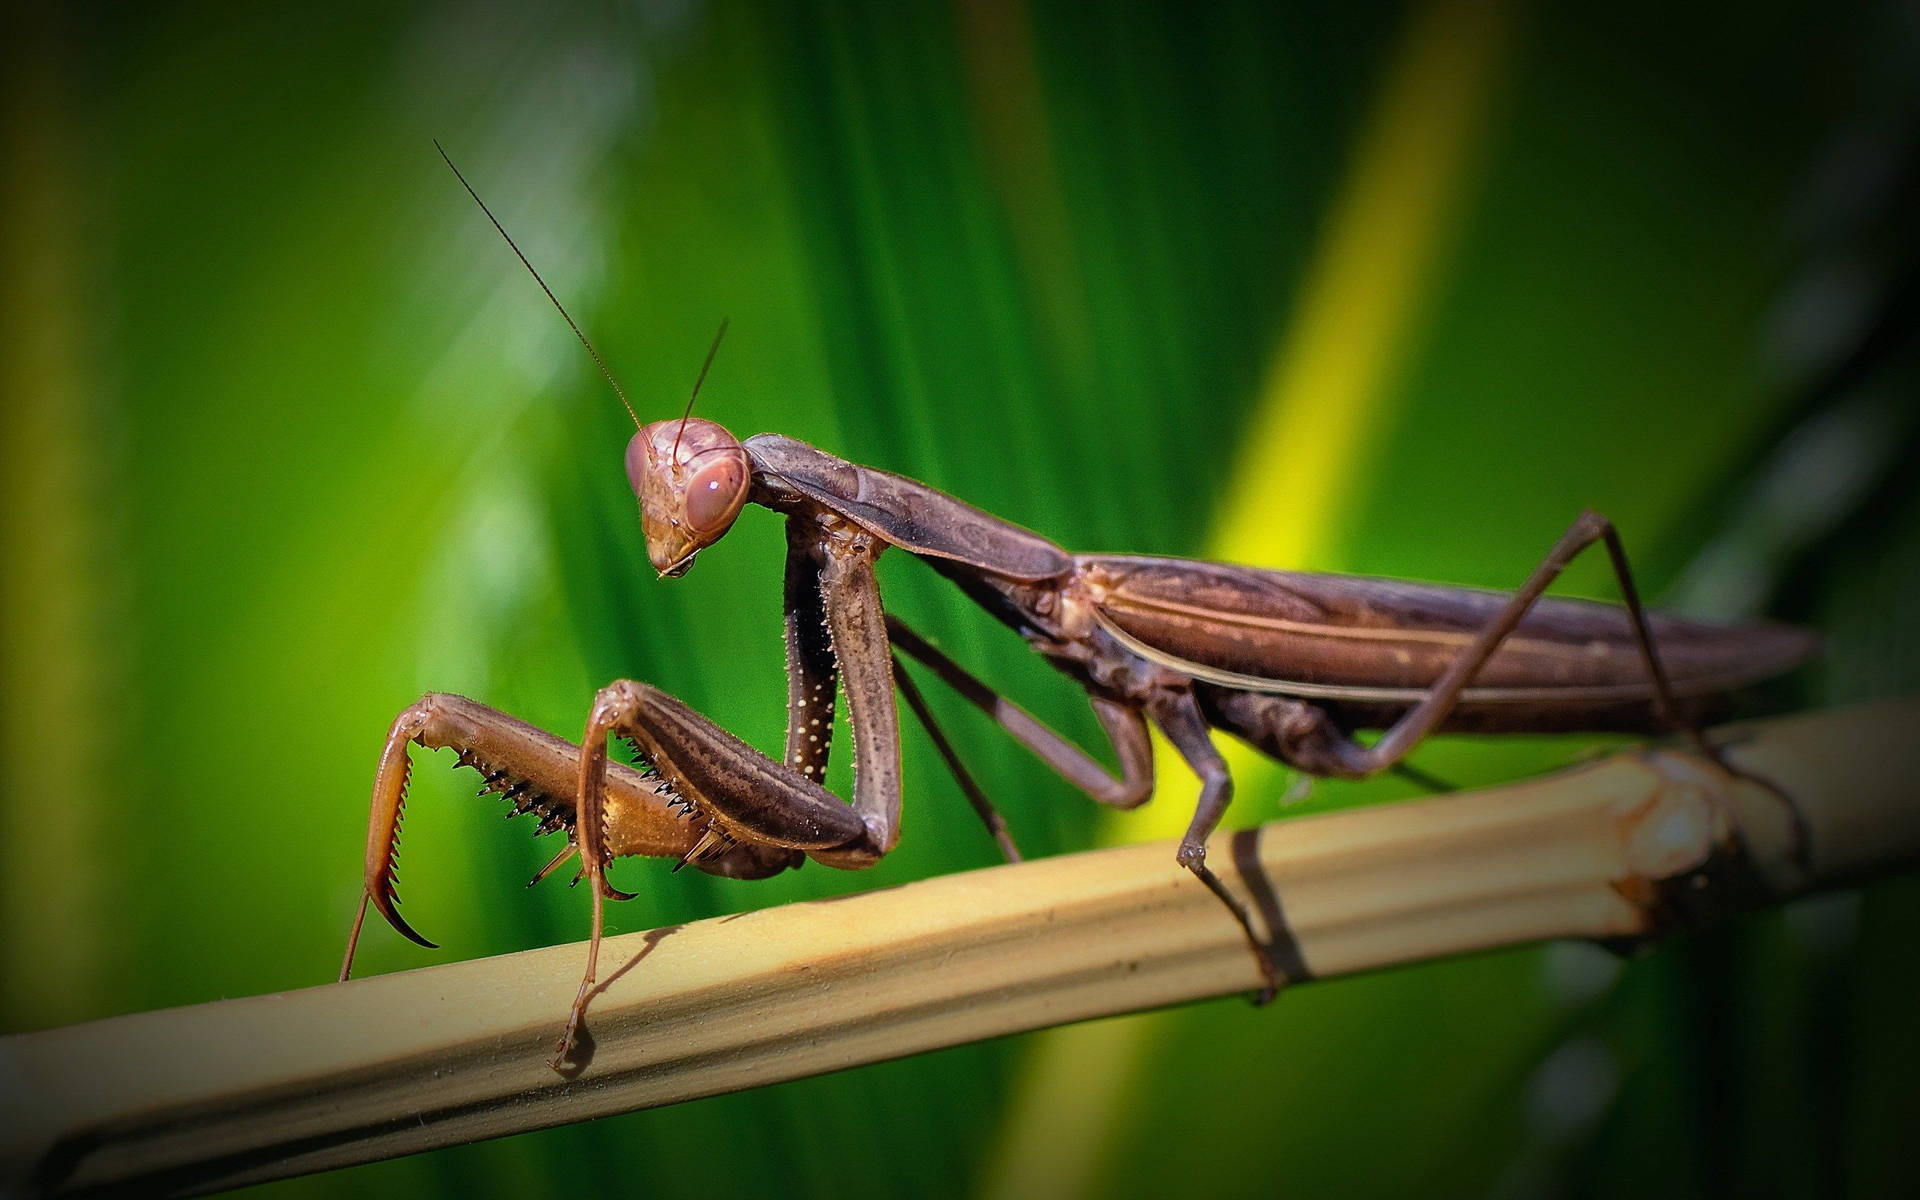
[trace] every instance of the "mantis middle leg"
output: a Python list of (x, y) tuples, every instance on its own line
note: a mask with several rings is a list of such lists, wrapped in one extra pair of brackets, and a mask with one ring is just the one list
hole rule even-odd
[(1152, 796), (1154, 788), (1153, 757), (1145, 719), (1138, 710), (1097, 694), (1088, 698), (1121, 766), (1118, 779), (1077, 745), (1002, 696), (895, 617), (887, 617), (887, 627), (895, 647), (928, 667), (946, 684), (1002, 727), (1007, 733), (1067, 781), (1098, 802), (1123, 809), (1136, 808)]

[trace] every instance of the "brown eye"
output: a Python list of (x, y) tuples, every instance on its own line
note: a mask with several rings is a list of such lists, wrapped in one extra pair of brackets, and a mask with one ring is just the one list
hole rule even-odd
[(689, 487), (686, 505), (686, 521), (695, 533), (710, 534), (723, 530), (735, 516), (745, 499), (746, 479), (742, 464), (731, 457), (724, 457), (703, 467), (694, 474)]

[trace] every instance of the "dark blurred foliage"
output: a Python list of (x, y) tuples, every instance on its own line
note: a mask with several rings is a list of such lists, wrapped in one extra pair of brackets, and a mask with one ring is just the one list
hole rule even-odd
[[(431, 150), (440, 137), (581, 320), (647, 418), (678, 409), (720, 315), (734, 319), (702, 406), (741, 433), (773, 428), (934, 484), (1077, 548), (1201, 554), (1232, 513), (1228, 484), (1298, 461), (1329, 469), (1267, 480), (1282, 503), (1252, 516), (1317, 551), (1307, 566), (1510, 587), (1584, 504), (1616, 518), (1655, 597), (1706, 616), (1780, 615), (1823, 630), (1829, 654), (1774, 700), (1825, 705), (1911, 691), (1920, 675), (1918, 474), (1920, 14), (1908, 3), (1486, 6), (1486, 37), (1453, 65), (1483, 97), (1471, 114), (1414, 302), (1389, 314), (1322, 304), (1394, 350), (1346, 440), (1261, 443), (1262, 407), (1302, 403), (1269, 385), (1311, 306), (1330, 230), (1426, 200), (1361, 172), (1391, 95), (1426, 103), (1404, 50), (1472, 6), (658, 3), (245, 5), (69, 5), (6, 15), (0, 341), (4, 437), (5, 1027), (8, 1031), (328, 981), (356, 895), (367, 783), (387, 720), (424, 689), (459, 691), (570, 734), (596, 685), (623, 675), (660, 683), (763, 748), (780, 740), (779, 524), (754, 512), (682, 582), (652, 579), (619, 463), (627, 416)], [(1621, 964), (1591, 946), (1548, 946), (1313, 986), (1262, 1012), (1227, 1000), (1146, 1019), (1113, 1071), (1076, 1080), (1036, 1068), (1060, 1034), (1036, 1035), (278, 1186), (275, 1193), (960, 1195), (976, 1192), (1436, 1195), (1911, 1195), (1920, 887), (1910, 877), (1794, 905)], [(480, 956), (584, 934), (583, 896), (518, 886), (549, 853), (423, 760), (406, 843), (408, 913), (453, 954)], [(623, 862), (622, 930), (986, 866), (994, 852), (922, 740), (907, 733), (911, 803), (901, 850), (874, 870), (738, 883)], [(886, 599), (1045, 718), (1092, 741), (1083, 702), (929, 572), (888, 560)], [(1030, 854), (1129, 835), (952, 704), (942, 708)], [(1451, 739), (1418, 761), (1463, 782), (1564, 762), (1582, 748)], [(434, 961), (379, 929), (362, 949), (366, 973)], [(1393, 799), (1407, 786), (1321, 785), (1311, 808)], [(1039, 1177), (1016, 1165), (1022, 1132), (1066, 1163)], [(1236, 820), (1274, 815), (1271, 783), (1248, 788)], [(1568, 589), (1610, 595), (1600, 563), (1584, 563)], [(1158, 808), (1183, 809), (1186, 777), (1169, 773)]]

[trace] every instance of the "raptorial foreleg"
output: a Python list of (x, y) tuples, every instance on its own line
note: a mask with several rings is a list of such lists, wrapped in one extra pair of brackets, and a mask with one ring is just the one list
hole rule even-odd
[(592, 894), (592, 928), (586, 970), (552, 1063), (557, 1070), (565, 1058), (594, 987), (604, 926), (605, 871), (611, 856), (609, 735), (630, 738), (678, 794), (692, 802), (718, 835), (733, 846), (806, 853), (841, 866), (863, 866), (877, 860), (887, 848), (869, 820), (801, 772), (765, 756), (669, 694), (644, 683), (621, 680), (601, 690), (595, 699), (576, 760), (577, 836)]
[[(472, 767), (483, 775), (484, 790), (497, 792), (513, 804), (512, 812), (537, 814), (541, 833), (564, 831), (574, 844), (579, 747), (515, 718), (461, 696), (435, 693), (426, 695), (397, 715), (388, 733), (373, 787), (365, 853), (363, 896), (354, 920), (339, 978), (347, 979), (369, 903), (401, 934), (423, 946), (434, 947), (399, 915), (396, 865), (401, 824), (411, 769), (410, 746), (456, 750), (459, 765)], [(703, 833), (693, 804), (649, 768), (612, 763), (606, 776), (608, 843), (613, 855), (683, 856), (696, 845)], [(702, 868), (718, 874), (751, 877), (773, 874), (791, 864), (791, 857), (746, 847), (701, 861)], [(571, 849), (559, 853), (536, 880), (564, 862)], [(608, 890), (613, 898), (631, 898), (625, 893)]]

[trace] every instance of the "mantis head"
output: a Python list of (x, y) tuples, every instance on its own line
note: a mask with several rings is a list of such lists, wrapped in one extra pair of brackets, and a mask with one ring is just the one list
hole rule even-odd
[(751, 491), (751, 469), (746, 451), (728, 430), (714, 422), (689, 416), (729, 323), (723, 318), (681, 417), (642, 425), (630, 402), (588, 338), (436, 140), (435, 145), (453, 173), (545, 293), (597, 365), (640, 430), (626, 448), (626, 473), (640, 503), (643, 529), (650, 560), (662, 577), (677, 577), (689, 569), (697, 552), (726, 534)]
[(690, 417), (657, 421), (642, 427), (628, 445), (625, 460), (626, 472), (640, 505), (642, 524), (650, 562), (663, 577), (678, 577), (689, 568), (698, 552), (727, 533), (751, 491), (751, 469), (746, 451), (727, 429), (715, 422)]

